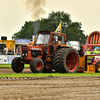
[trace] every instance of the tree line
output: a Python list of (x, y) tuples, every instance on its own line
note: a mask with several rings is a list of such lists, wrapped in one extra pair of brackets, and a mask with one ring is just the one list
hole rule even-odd
[(41, 18), (41, 20), (35, 21), (28, 21), (30, 22), (25, 21), (24, 27), (23, 25), (21, 29), (19, 32), (13, 34), (12, 39), (20, 38), (25, 39), (31, 39), (31, 36), (34, 35), (38, 33), (38, 31), (43, 30), (55, 31), (55, 30), (61, 21), (62, 25), (62, 29), (61, 27), (62, 33), (65, 33), (66, 35), (66, 39), (70, 41), (78, 41), (81, 43), (79, 44), (84, 44), (85, 43), (88, 36), (83, 33), (84, 31), (80, 28), (82, 27), (82, 23), (80, 22), (73, 22), (71, 19), (71, 15), (67, 13), (63, 12), (65, 11), (59, 12), (61, 11), (55, 12), (53, 11), (49, 14), (48, 18)]

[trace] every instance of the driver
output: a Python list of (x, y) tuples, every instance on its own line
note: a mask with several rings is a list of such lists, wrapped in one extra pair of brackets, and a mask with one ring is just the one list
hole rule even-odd
[(54, 47), (52, 46), (56, 44), (56, 40), (55, 36), (53, 36), (52, 41), (50, 45), (50, 54), (51, 56), (54, 51)]
[(56, 44), (56, 40), (55, 36), (53, 36), (52, 41), (50, 45), (52, 45)]

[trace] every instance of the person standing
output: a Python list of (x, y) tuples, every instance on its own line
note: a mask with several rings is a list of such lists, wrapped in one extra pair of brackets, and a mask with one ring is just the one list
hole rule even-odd
[(93, 53), (95, 54), (99, 54), (100, 53), (97, 47)]
[(87, 54), (91, 54), (92, 52), (90, 47), (88, 47)]
[(3, 51), (3, 53), (1, 54), (6, 55), (7, 54), (7, 50), (6, 46), (4, 46)]
[(84, 56), (84, 49), (82, 45), (80, 45), (79, 55), (82, 56)]
[(54, 35), (50, 44), (50, 54), (51, 56), (54, 51), (54, 49), (53, 45), (56, 45), (56, 39)]
[(8, 49), (7, 55), (11, 55), (11, 48), (9, 46)]
[(21, 55), (21, 46), (19, 45), (16, 50), (17, 55)]
[(14, 54), (14, 48), (12, 48), (11, 53), (13, 56)]

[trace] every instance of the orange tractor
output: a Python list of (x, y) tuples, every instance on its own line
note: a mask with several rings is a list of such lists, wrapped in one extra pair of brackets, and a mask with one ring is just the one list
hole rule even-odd
[(18, 73), (22, 72), (24, 68), (24, 64), (30, 64), (30, 68), (33, 73), (50, 72), (52, 72), (52, 70), (55, 70), (55, 72), (68, 73), (72, 73), (77, 72), (77, 71), (79, 68), (80, 60), (79, 55), (76, 50), (69, 46), (66, 46), (66, 35), (62, 33), (59, 33), (47, 31), (39, 31), (38, 34), (35, 45), (23, 45), (22, 48), (22, 52), (21, 57), (17, 57), (13, 59), (11, 66), (12, 66), (12, 70), (17, 73)]

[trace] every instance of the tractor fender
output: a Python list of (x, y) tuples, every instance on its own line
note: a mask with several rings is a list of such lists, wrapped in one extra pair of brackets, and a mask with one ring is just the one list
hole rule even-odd
[(57, 50), (63, 48), (70, 48), (70, 46), (66, 46), (60, 45), (57, 47)]

